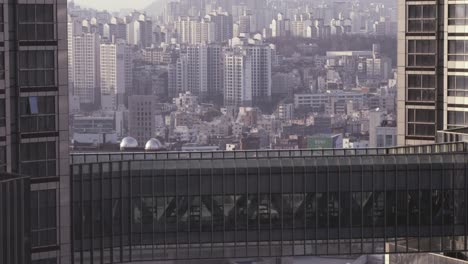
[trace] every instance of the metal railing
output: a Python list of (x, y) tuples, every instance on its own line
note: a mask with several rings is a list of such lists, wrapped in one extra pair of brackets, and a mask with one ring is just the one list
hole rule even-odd
[(94, 163), (115, 161), (146, 160), (202, 160), (225, 159), (245, 159), (256, 158), (260, 159), (283, 158), (316, 157), (364, 156), (385, 155), (400, 155), (423, 154), (460, 153), (465, 153), (468, 149), (468, 143), (462, 142), (456, 142), (454, 143), (448, 143), (428, 145), (384, 148), (350, 149), (312, 149), (290, 150), (266, 150), (232, 151), (186, 152), (107, 152), (71, 153), (71, 160), (72, 164)]

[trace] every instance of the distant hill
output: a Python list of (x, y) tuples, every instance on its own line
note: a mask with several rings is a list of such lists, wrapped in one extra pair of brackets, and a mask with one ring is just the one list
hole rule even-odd
[(166, 4), (172, 0), (155, 0), (147, 7), (144, 10), (148, 15), (154, 18), (163, 14)]

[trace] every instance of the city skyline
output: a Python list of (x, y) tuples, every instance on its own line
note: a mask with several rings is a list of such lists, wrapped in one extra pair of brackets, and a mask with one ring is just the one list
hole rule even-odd
[(468, 27), (468, 2), (400, 1), (369, 0), (357, 1), (260, 0), (240, 2), (235, 0), (121, 1), (50, 0), (46, 1), (0, 1), (0, 264), (87, 264), (156, 262), (233, 263), (291, 264), (303, 256), (353, 256), (349, 263), (365, 263), (371, 254), (385, 264), (402, 263), (405, 258), (420, 261), (450, 257), (468, 259), (468, 102), (468, 54), (468, 38), (463, 33)]
[(75, 4), (79, 5), (83, 5), (85, 7), (94, 8), (104, 10), (115, 11), (119, 11), (123, 9), (143, 9), (147, 7), (151, 4), (157, 1), (147, 0), (132, 0), (131, 5), (128, 4), (130, 3), (126, 0), (101, 0), (97, 1), (93, 0), (73, 0)]

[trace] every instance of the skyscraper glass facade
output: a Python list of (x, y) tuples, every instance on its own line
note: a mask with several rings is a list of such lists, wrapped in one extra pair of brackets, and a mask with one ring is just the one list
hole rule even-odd
[(75, 263), (103, 263), (160, 260), (273, 256), (325, 255), (386, 253), (466, 251), (467, 205), (467, 146), (464, 142), (451, 144), (385, 149), (212, 152), (192, 153), (108, 153), (72, 155), (73, 223), (73, 247)]
[(29, 218), (30, 220), (30, 185), (29, 178), (16, 175), (6, 174), (2, 173), (0, 176), (0, 257), (0, 263), (9, 263), (26, 264), (30, 263), (30, 242), (31, 238)]
[[(70, 231), (69, 180), (68, 127), (67, 32), (67, 0), (34, 1), (30, 0), (15, 0), (13, 1), (0, 1), (0, 172), (16, 173), (30, 177), (30, 195), (23, 197), (30, 200), (27, 204), (31, 211), (16, 220), (28, 221), (30, 229), (24, 237), (28, 240), (26, 252), (22, 257), (33, 264), (70, 263)], [(0, 262), (9, 264), (24, 263), (16, 259), (2, 261), (0, 256)], [(0, 218), (4, 219), (4, 211), (0, 210)]]

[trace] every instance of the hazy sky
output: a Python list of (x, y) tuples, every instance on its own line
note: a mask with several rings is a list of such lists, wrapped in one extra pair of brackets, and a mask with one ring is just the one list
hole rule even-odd
[(92, 7), (98, 9), (104, 9), (109, 10), (118, 11), (123, 8), (141, 9), (147, 7), (150, 3), (151, 5), (152, 0), (74, 0), (76, 4), (81, 5), (85, 7)]

